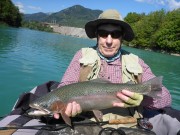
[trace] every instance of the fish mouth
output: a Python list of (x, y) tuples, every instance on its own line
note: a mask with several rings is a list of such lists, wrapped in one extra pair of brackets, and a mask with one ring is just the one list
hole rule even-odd
[(36, 110), (29, 112), (28, 115), (42, 116), (43, 115), (51, 115), (52, 114), (48, 109), (41, 107), (37, 104), (30, 104), (29, 106), (32, 108), (36, 109)]

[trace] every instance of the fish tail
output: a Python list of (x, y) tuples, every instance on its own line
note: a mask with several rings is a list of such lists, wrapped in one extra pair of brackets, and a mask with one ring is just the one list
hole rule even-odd
[(155, 98), (159, 98), (162, 91), (162, 78), (164, 77), (160, 76), (159, 77), (155, 77), (151, 79), (144, 83), (148, 84), (146, 83), (150, 84), (150, 92), (149, 92), (145, 95)]

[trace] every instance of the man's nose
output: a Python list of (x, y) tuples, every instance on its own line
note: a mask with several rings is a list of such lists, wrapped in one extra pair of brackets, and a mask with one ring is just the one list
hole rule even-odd
[(110, 34), (109, 34), (106, 39), (106, 43), (109, 44), (111, 44), (113, 39), (112, 38)]

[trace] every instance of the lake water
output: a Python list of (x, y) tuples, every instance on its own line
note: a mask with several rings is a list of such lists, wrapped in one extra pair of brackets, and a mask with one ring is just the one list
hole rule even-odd
[[(96, 42), (93, 40), (76, 38), (68, 36), (62, 36), (62, 35), (43, 32), (20, 28), (8, 28), (0, 27), (0, 89), (1, 87), (0, 96), (0, 116), (7, 115), (5, 114), (9, 113), (19, 95), (30, 90), (36, 86), (44, 83), (51, 80), (60, 81), (68, 65), (76, 51), (83, 47), (94, 46)], [(179, 109), (180, 107), (180, 57), (163, 54), (141, 50), (127, 47), (124, 46), (123, 48), (140, 56), (152, 69), (156, 76), (160, 75), (164, 76), (163, 83), (169, 90), (172, 95), (173, 102), (172, 105), (174, 108)]]

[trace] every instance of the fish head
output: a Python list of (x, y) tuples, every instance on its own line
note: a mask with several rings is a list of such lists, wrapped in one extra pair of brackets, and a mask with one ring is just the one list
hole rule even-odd
[(32, 111), (30, 115), (47, 115), (52, 114), (51, 105), (52, 105), (55, 100), (56, 102), (56, 98), (52, 99), (54, 98), (41, 97), (37, 99), (30, 103), (29, 106), (34, 109), (36, 110), (33, 112)]
[(34, 111), (27, 113), (30, 115), (38, 116), (49, 115), (53, 113), (48, 109), (48, 105), (46, 104), (42, 104), (32, 103), (28, 105), (31, 106), (29, 107), (36, 109)]
[(66, 123), (71, 126), (71, 121), (69, 117), (69, 115), (68, 117), (65, 113), (65, 110), (67, 106), (67, 104), (59, 100), (53, 100), (52, 102), (52, 100), (48, 102), (47, 101), (43, 102), (36, 101), (29, 104), (30, 107), (35, 109), (37, 109), (33, 111), (28, 113), (28, 115), (35, 116), (51, 115), (53, 115), (55, 113), (60, 113), (65, 122)]
[(40, 98), (30, 103), (29, 106), (34, 109), (36, 110), (28, 114), (31, 115), (39, 116), (42, 115), (52, 115), (54, 113), (61, 113), (62, 110), (63, 112), (66, 107), (66, 104), (62, 102), (62, 101), (57, 98), (53, 97), (55, 98), (49, 98), (51, 99), (45, 98)]

